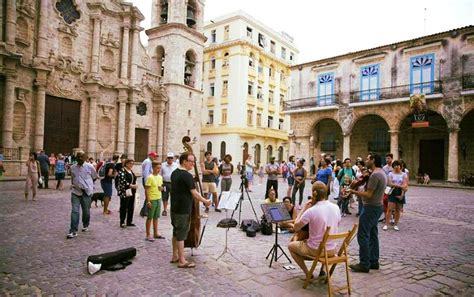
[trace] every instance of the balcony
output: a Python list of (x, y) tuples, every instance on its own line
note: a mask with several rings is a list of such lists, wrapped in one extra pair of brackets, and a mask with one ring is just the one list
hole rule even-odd
[(474, 89), (474, 74), (469, 74), (471, 75), (463, 75), (462, 78), (462, 89), (465, 90)]
[(321, 96), (302, 98), (287, 101), (283, 103), (283, 107), (284, 111), (298, 110), (302, 109), (322, 107), (329, 106), (337, 106), (339, 101), (339, 94), (333, 94), (329, 95)]
[(426, 83), (403, 85), (391, 87), (374, 89), (367, 90), (361, 91), (355, 91), (350, 93), (350, 103), (366, 102), (370, 101), (383, 100), (388, 100), (392, 99), (410, 97), (411, 94), (415, 94), (422, 93), (426, 95), (441, 93), (442, 91), (442, 86), (441, 81), (431, 81)]

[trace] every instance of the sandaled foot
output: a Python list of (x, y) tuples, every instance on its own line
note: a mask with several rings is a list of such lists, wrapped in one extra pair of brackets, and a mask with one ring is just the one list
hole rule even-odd
[(186, 263), (182, 265), (178, 265), (178, 268), (194, 268), (196, 266), (195, 263), (191, 262), (186, 262)]
[(109, 210), (105, 211), (102, 213), (105, 215), (107, 215), (111, 214), (111, 211)]
[(154, 235), (153, 237), (156, 239), (165, 239), (165, 237), (161, 235)]
[(154, 242), (155, 240), (154, 239), (150, 237), (146, 237), (145, 240), (149, 242)]
[(170, 260), (170, 263), (174, 264), (179, 262), (179, 259), (173, 260), (174, 259)]

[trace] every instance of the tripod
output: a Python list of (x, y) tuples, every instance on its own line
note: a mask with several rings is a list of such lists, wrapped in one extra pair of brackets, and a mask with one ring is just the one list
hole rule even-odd
[[(277, 261), (280, 257), (284, 255), (288, 260), (291, 264), (292, 263), (288, 256), (279, 244), (278, 241), (278, 222), (276, 222), (275, 242), (273, 246), (267, 255), (266, 258), (267, 260), (271, 253), (272, 256), (269, 267), (271, 267), (273, 261), (277, 262)], [(280, 249), (282, 253), (278, 257), (277, 252), (278, 254), (278, 249)]]
[(248, 191), (246, 187), (245, 186), (248, 181), (246, 177), (242, 176), (241, 177), (241, 183), (239, 187), (241, 194), (239, 201), (236, 207), (233, 211), (231, 217), (232, 219), (234, 215), (234, 213), (239, 207), (239, 216), (238, 225), (242, 224), (241, 223), (242, 201), (243, 203), (244, 197), (244, 191), (247, 195), (247, 197), (250, 203), (257, 222), (259, 222), (257, 215)]

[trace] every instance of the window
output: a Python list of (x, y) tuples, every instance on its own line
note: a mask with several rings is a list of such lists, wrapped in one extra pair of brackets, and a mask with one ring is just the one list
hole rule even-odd
[(360, 97), (362, 101), (373, 100), (378, 99), (379, 93), (379, 65), (370, 65), (368, 66), (361, 67), (361, 86), (360, 88), (361, 92)]
[(214, 97), (215, 93), (215, 85), (216, 84), (212, 83), (210, 85), (210, 96), (213, 97)]
[(220, 159), (222, 159), (223, 161), (225, 154), (226, 156), (226, 144), (223, 140), (221, 143), (220, 152)]
[(228, 92), (228, 81), (226, 80), (223, 81), (222, 92), (222, 96), (227, 96)]
[(318, 84), (317, 105), (320, 106), (330, 105), (333, 103), (334, 97), (334, 74), (332, 73), (325, 73), (327, 74), (322, 74), (318, 76)]
[(268, 97), (269, 103), (274, 103), (274, 92), (273, 90), (269, 90), (269, 99)]
[(284, 83), (286, 78), (284, 71), (282, 69), (282, 72), (280, 74), (280, 82)]
[(229, 34), (230, 28), (229, 30), (229, 25), (226, 25), (224, 28), (224, 40), (228, 40), (229, 38)]
[(280, 94), (280, 101), (279, 103), (280, 107), (280, 111), (283, 111), (285, 96), (284, 98), (284, 94)]
[(227, 109), (222, 109), (221, 125), (222, 124), (224, 125), (227, 124)]
[(160, 20), (160, 24), (166, 24), (168, 19), (168, 4), (167, 0), (163, 0), (162, 2), (161, 0), (161, 5)]
[(274, 70), (273, 65), (270, 65), (269, 70), (269, 75), (271, 78), (274, 74)]
[(410, 67), (411, 71), (410, 82), (410, 94), (417, 94), (421, 93), (425, 94), (429, 94), (433, 92), (434, 70), (434, 64), (435, 60), (434, 54), (429, 54), (427, 55), (419, 56), (411, 58), (411, 62)]
[(249, 27), (247, 27), (247, 31), (245, 32), (247, 32), (247, 36), (248, 38), (252, 38), (253, 36), (253, 29)]
[(281, 145), (278, 149), (278, 162), (282, 162), (283, 160), (283, 154), (284, 150), (282, 146)]
[(216, 43), (216, 30), (211, 30), (211, 43)]
[(229, 54), (227, 51), (224, 55), (223, 63), (222, 66), (223, 68), (227, 68), (229, 64)]
[(292, 61), (294, 60), (294, 53), (292, 52), (290, 52), (289, 60)]
[(373, 140), (374, 141), (369, 142), (369, 151), (384, 153), (388, 152), (390, 149), (390, 137), (389, 133), (386, 129), (382, 129), (380, 128), (378, 129), (374, 129)]
[(329, 151), (333, 152), (336, 151), (335, 133), (324, 133), (323, 136), (321, 144), (321, 150), (325, 151)]
[(274, 41), (270, 41), (270, 49), (271, 53), (275, 54), (275, 42)]
[(261, 126), (262, 122), (261, 124), (262, 115), (260, 111), (259, 113), (257, 113), (256, 123), (258, 127), (261, 127), (262, 125)]
[(273, 116), (268, 116), (268, 120), (267, 125), (268, 128), (272, 128), (273, 124)]
[(212, 125), (214, 122), (214, 112), (213, 110), (209, 110), (208, 113), (208, 119), (207, 124)]
[(56, 3), (56, 8), (60, 13), (60, 14), (63, 19), (67, 24), (71, 24), (80, 18), (80, 14), (72, 0), (62, 0), (57, 2)]
[(254, 54), (252, 53), (250, 53), (249, 58), (249, 67), (252, 67), (253, 69), (254, 65)]
[(212, 142), (208, 141), (210, 142), (207, 142), (207, 147), (206, 145), (207, 150), (205, 151), (208, 151), (212, 153)]
[(258, 65), (258, 73), (259, 75), (263, 75), (263, 64), (262, 60), (259, 60)]
[(247, 113), (247, 124), (248, 126), (252, 126), (253, 124), (253, 112), (252, 110), (248, 110)]
[(248, 84), (248, 88), (247, 92), (248, 90), (248, 95), (253, 95), (253, 89), (254, 85), (252, 81), (251, 83), (249, 80)]
[(258, 86), (257, 97), (257, 99), (263, 100), (263, 94), (262, 87), (260, 86)]
[(258, 36), (258, 43), (260, 47), (264, 48), (266, 47), (266, 43), (265, 36), (263, 34), (259, 33)]
[(278, 129), (281, 130), (285, 129), (284, 128), (284, 120), (283, 119), (279, 119), (279, 125)]
[(282, 59), (286, 59), (286, 48), (282, 47), (281, 50), (281, 57)]
[(214, 70), (216, 66), (216, 60), (214, 56), (212, 58), (211, 56), (210, 65), (211, 70)]

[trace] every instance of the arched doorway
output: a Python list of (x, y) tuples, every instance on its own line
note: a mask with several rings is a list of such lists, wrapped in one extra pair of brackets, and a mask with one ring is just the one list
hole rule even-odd
[(268, 145), (267, 148), (267, 163), (269, 163), (271, 158), (273, 155), (273, 147), (270, 145)]
[(226, 144), (223, 140), (221, 143), (220, 152), (220, 159), (223, 160), (226, 153)]
[(284, 160), (283, 155), (283, 148), (281, 145), (278, 149), (278, 162), (280, 162), (280, 163)]
[(352, 158), (361, 157), (365, 160), (365, 158), (369, 152), (377, 153), (383, 156), (383, 162), (385, 162), (385, 154), (389, 153), (390, 149), (390, 141), (389, 126), (383, 118), (377, 115), (367, 115), (362, 117), (357, 121), (352, 129), (351, 142), (351, 154)]
[[(332, 119), (323, 119), (316, 124), (313, 130), (313, 135), (312, 133), (313, 141), (312, 145), (314, 150), (310, 152), (310, 156), (319, 156), (322, 154), (328, 154), (334, 157), (342, 158), (343, 151), (343, 147), (342, 130), (338, 122)], [(319, 157), (315, 159), (319, 161)]]
[(469, 174), (474, 173), (474, 109), (468, 113), (464, 116), (460, 124), (459, 139), (458, 147), (459, 173), (459, 177)]
[(206, 151), (211, 152), (212, 155), (212, 142), (208, 141), (210, 142), (207, 142)]
[(257, 165), (261, 163), (261, 148), (260, 144), (256, 144), (255, 146), (254, 159), (255, 164)]
[(245, 164), (246, 159), (247, 160), (249, 153), (248, 143), (246, 141), (243, 145), (243, 155), (242, 164)]
[(406, 116), (401, 123), (399, 130), (399, 155), (401, 159), (405, 161), (410, 172), (410, 177), (415, 178), (418, 172), (428, 174), (432, 180), (443, 180), (446, 178), (448, 165), (449, 135), (446, 122), (442, 116), (436, 112), (429, 110), (425, 112), (425, 120), (429, 123), (429, 127), (415, 128), (412, 127), (413, 118), (411, 114)]

